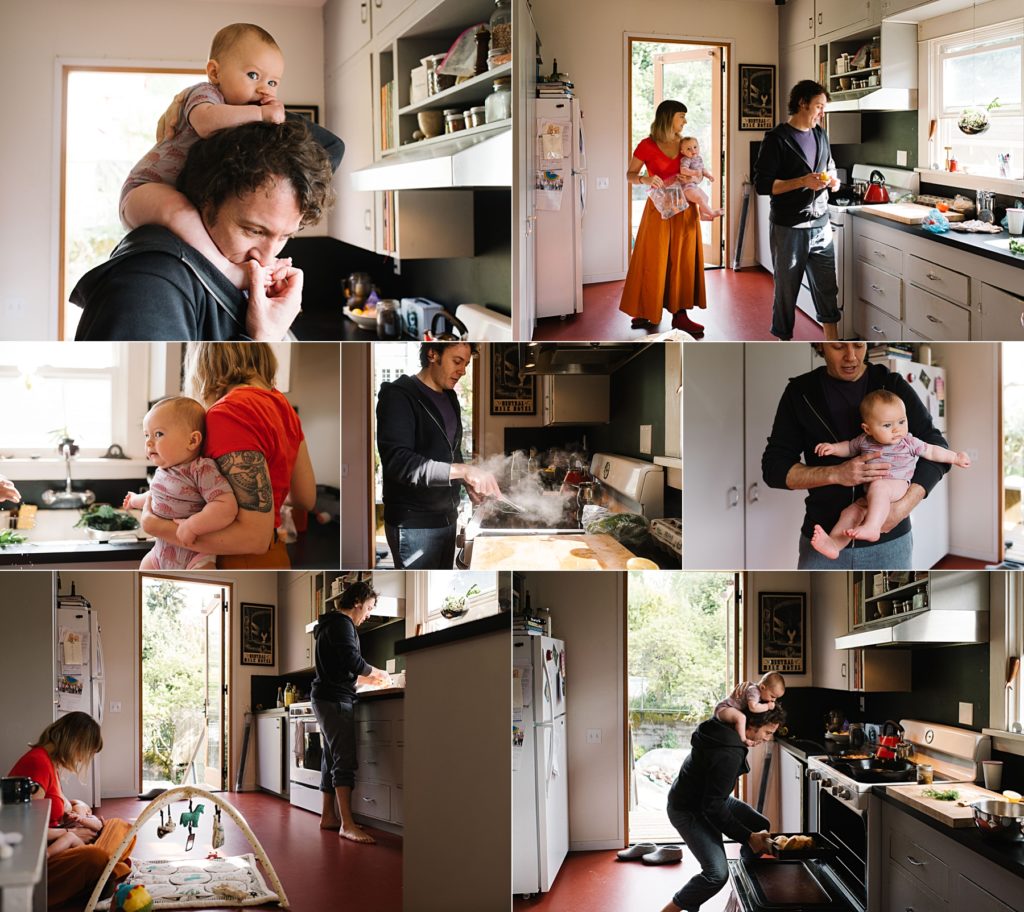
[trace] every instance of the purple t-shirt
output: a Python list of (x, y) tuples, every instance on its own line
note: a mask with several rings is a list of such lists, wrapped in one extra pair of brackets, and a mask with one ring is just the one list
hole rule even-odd
[(437, 392), (428, 386), (417, 376), (413, 375), (412, 379), (416, 382), (421, 392), (425, 393), (440, 413), (443, 421), (445, 434), (450, 444), (456, 446), (455, 436), (457, 428), (457, 415), (446, 391)]
[(803, 156), (810, 169), (815, 169), (817, 160), (817, 145), (814, 132), (813, 130), (802, 131), (797, 129), (790, 124), (786, 124), (792, 136), (801, 150)]

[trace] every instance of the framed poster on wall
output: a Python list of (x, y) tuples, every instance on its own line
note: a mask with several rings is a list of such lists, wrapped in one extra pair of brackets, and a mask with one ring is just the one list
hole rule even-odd
[(491, 343), (491, 370), (490, 415), (536, 415), (536, 379), (534, 375), (520, 376), (521, 349), (519, 343)]
[(274, 665), (275, 606), (271, 605), (241, 602), (240, 606), (241, 628), (241, 665), (270, 666)]
[(806, 593), (778, 593), (760, 592), (758, 606), (759, 635), (758, 648), (758, 673), (776, 672), (800, 675), (806, 673)]
[(775, 78), (776, 65), (739, 64), (739, 102), (740, 130), (758, 131), (771, 130), (775, 125), (776, 97)]

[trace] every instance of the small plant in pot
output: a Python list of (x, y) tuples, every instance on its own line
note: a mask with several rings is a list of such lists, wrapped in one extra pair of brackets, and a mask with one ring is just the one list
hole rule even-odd
[(445, 619), (455, 619), (463, 616), (468, 612), (467, 600), (472, 596), (480, 591), (477, 585), (473, 584), (465, 592), (460, 595), (449, 595), (444, 598), (440, 612)]
[(963, 110), (958, 121), (958, 127), (963, 134), (970, 135), (979, 135), (987, 131), (990, 127), (989, 112), (994, 108), (1000, 107), (998, 98), (994, 98), (984, 109), (972, 108)]

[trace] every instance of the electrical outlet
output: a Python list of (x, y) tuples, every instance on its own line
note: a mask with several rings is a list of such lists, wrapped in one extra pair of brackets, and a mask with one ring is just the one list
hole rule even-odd
[(349, 473), (349, 465), (346, 463), (341, 463), (341, 478), (347, 478)]
[(647, 454), (651, 454), (652, 450), (652, 425), (640, 425), (640, 432), (639, 448), (641, 453)]
[(118, 713), (122, 712), (122, 703), (119, 701), (112, 701), (110, 704), (110, 713)]
[(600, 744), (602, 740), (602, 729), (587, 729), (586, 736), (586, 743), (591, 744)]
[(964, 725), (973, 726), (973, 704), (968, 702), (959, 702), (959, 723)]
[(597, 177), (595, 184), (597, 190), (607, 190), (609, 187), (609, 178), (605, 177)]
[(905, 167), (907, 164), (907, 150), (897, 150), (896, 157), (896, 162), (897, 166)]
[(865, 698), (863, 695), (859, 697), (859, 708), (861, 712), (866, 711), (866, 703)]

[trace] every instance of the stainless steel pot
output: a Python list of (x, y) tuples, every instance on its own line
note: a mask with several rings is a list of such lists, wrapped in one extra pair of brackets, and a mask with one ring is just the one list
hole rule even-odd
[(1024, 839), (1024, 804), (998, 799), (983, 799), (970, 804), (974, 811), (974, 819), (977, 826), (986, 836), (999, 841), (1019, 841)]

